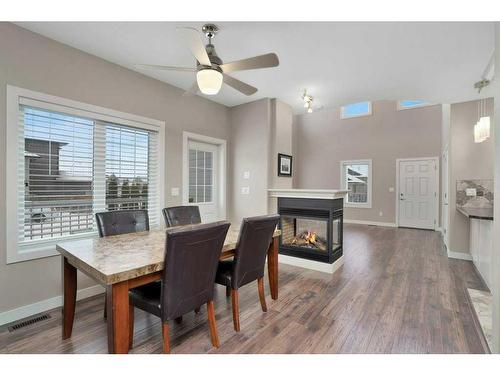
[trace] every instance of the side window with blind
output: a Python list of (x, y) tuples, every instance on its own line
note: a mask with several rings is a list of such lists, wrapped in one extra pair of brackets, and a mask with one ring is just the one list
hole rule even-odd
[(18, 154), (18, 171), (24, 170), (23, 174), (19, 173), (18, 190), (18, 217), (20, 218), (18, 230), (18, 240), (21, 245), (32, 244), (39, 240), (46, 240), (94, 234), (96, 230), (94, 214), (101, 211), (131, 209), (148, 209), (151, 227), (159, 225), (158, 178), (158, 132), (105, 122), (96, 119), (22, 105), (19, 108), (21, 116), (18, 135), (23, 148)]
[(34, 108), (24, 107), (24, 205), (20, 202), (20, 208), (23, 213), (23, 224), (20, 235), (23, 240), (33, 240), (93, 231), (93, 131), (94, 125), (92, 120), (47, 111)]
[(189, 149), (189, 203), (211, 203), (213, 200), (213, 152), (194, 149)]
[(148, 209), (148, 199), (149, 185), (153, 176), (150, 175), (149, 152), (150, 144), (153, 140), (148, 131), (139, 130), (110, 124), (106, 126), (106, 210), (140, 209)]

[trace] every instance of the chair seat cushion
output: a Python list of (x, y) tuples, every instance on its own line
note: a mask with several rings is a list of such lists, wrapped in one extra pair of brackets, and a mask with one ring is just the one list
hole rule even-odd
[(157, 316), (160, 316), (161, 312), (161, 281), (157, 281), (151, 283), (134, 288), (129, 290), (129, 301), (132, 305), (148, 312)]
[(216, 283), (227, 286), (231, 286), (232, 273), (233, 265), (233, 260), (225, 260), (223, 261), (219, 261), (216, 276)]

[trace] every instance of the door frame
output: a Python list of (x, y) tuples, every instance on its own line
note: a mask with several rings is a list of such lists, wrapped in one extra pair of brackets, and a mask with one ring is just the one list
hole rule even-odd
[(399, 227), (400, 225), (399, 220), (400, 202), (399, 198), (400, 194), (400, 187), (399, 183), (400, 175), (400, 163), (407, 161), (415, 161), (432, 160), (436, 163), (435, 176), (436, 190), (435, 194), (434, 221), (434, 230), (436, 231), (439, 226), (439, 211), (440, 207), (439, 203), (440, 195), (440, 186), (441, 186), (439, 178), (440, 172), (440, 168), (439, 157), (419, 157), (415, 158), (400, 158), (396, 159), (396, 198), (395, 196), (396, 204), (396, 226)]
[[(441, 179), (442, 183), (441, 188), (441, 221), (440, 226), (442, 233), (444, 242), (448, 250), (449, 248), (449, 240), (450, 218), (450, 206), (449, 202), (450, 192), (450, 173), (449, 166), (450, 168), (449, 157), (449, 148), (448, 143), (442, 150), (441, 158), (442, 162)], [(446, 175), (444, 172), (444, 164), (445, 154), (446, 156)], [(445, 215), (446, 217), (447, 228), (443, 226)], [(446, 192), (444, 189), (446, 185)]]
[(218, 152), (218, 167), (219, 171), (218, 176), (218, 187), (217, 191), (218, 199), (218, 220), (226, 220), (227, 216), (227, 198), (226, 194), (227, 188), (227, 166), (226, 162), (227, 158), (227, 140), (216, 138), (194, 133), (183, 131), (182, 164), (182, 205), (189, 205), (188, 198), (189, 186), (188, 154), (188, 142), (191, 141), (211, 144), (217, 146)]

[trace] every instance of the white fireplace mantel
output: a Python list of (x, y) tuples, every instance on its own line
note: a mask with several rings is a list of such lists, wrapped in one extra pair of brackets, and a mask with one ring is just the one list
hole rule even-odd
[(348, 192), (348, 190), (341, 190), (319, 189), (268, 189), (269, 197), (275, 198), (279, 197), (298, 198), (328, 199), (344, 198)]

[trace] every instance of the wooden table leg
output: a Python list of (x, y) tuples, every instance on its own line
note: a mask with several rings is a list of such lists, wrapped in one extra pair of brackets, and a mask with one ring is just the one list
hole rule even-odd
[(71, 265), (65, 257), (62, 257), (63, 285), (63, 309), (62, 313), (63, 317), (62, 332), (62, 336), (63, 340), (71, 337), (74, 319), (76, 299), (77, 283), (77, 271), (75, 267)]
[(128, 353), (130, 343), (129, 338), (129, 292), (128, 281), (126, 281), (107, 286), (107, 316), (108, 350), (109, 353), (122, 354)]
[(278, 253), (279, 241), (278, 237), (273, 237), (273, 239), (268, 250), (267, 260), (268, 266), (269, 284), (271, 295), (272, 300), (278, 300)]

